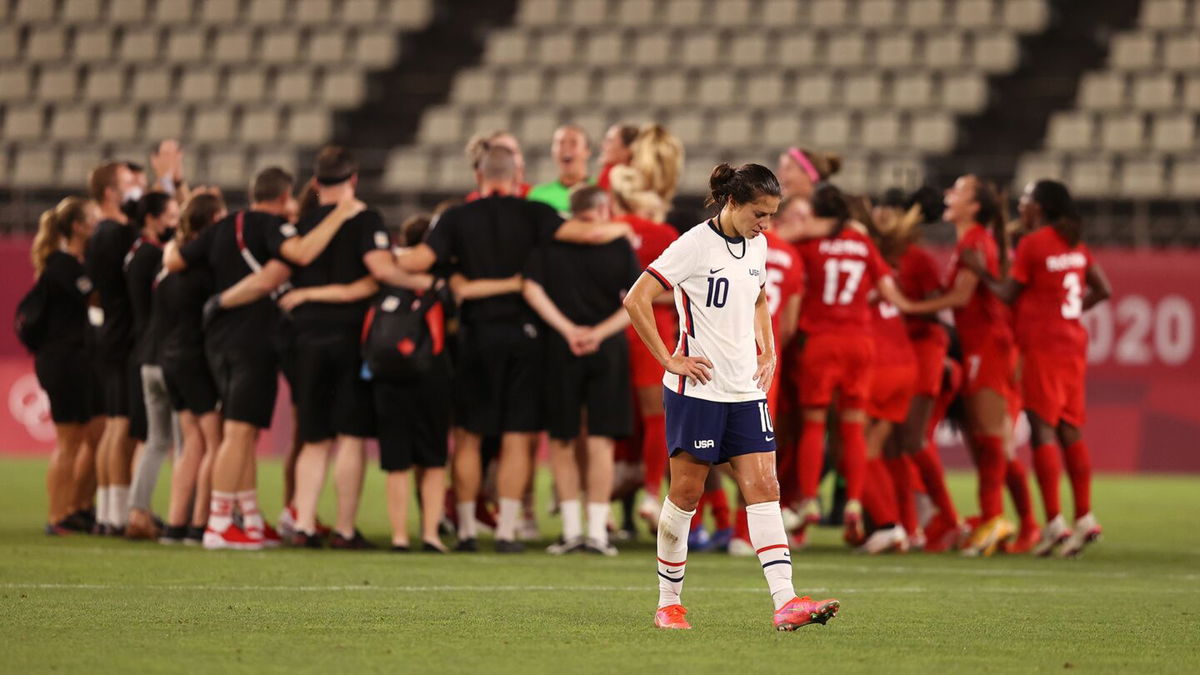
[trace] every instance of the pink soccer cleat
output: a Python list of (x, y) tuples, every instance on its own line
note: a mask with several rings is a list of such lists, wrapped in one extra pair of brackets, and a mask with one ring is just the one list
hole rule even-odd
[(656, 612), (654, 621), (655, 627), (663, 629), (680, 629), (685, 630), (692, 629), (685, 617), (687, 611), (681, 604), (676, 604), (660, 608)]
[(818, 601), (814, 601), (808, 596), (793, 599), (779, 609), (775, 611), (773, 621), (775, 628), (780, 631), (793, 631), (800, 627), (814, 623), (825, 624), (831, 619), (835, 618), (840, 608), (840, 602), (835, 599), (829, 599)]

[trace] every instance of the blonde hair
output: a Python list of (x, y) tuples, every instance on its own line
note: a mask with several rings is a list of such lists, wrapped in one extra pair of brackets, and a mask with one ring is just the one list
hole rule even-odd
[(62, 242), (71, 238), (73, 224), (87, 220), (87, 208), (89, 201), (83, 197), (69, 196), (60, 201), (54, 208), (44, 211), (39, 218), (38, 228), (31, 249), (31, 259), (35, 272), (35, 276), (40, 276), (44, 270), (48, 256), (59, 248)]
[(644, 125), (631, 146), (632, 157), (630, 165), (642, 173), (646, 180), (646, 187), (657, 194), (667, 203), (672, 201), (676, 193), (684, 159), (684, 149), (682, 143), (664, 127), (656, 123)]
[(490, 146), (498, 138), (504, 136), (511, 136), (515, 139), (512, 133), (503, 129), (497, 129), (487, 133), (474, 134), (468, 141), (465, 147), (465, 154), (469, 162), (473, 169), (477, 169)]

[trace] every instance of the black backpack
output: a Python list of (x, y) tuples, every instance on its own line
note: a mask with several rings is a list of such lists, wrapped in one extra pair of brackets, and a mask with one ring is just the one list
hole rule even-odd
[(444, 367), (446, 344), (446, 315), (449, 300), (444, 288), (419, 293), (385, 286), (376, 297), (366, 315), (362, 333), (362, 355), (365, 367), (373, 379), (401, 383), (418, 381), (435, 373)]
[(14, 321), (14, 330), (19, 340), (31, 353), (35, 353), (46, 337), (46, 315), (47, 293), (44, 283), (40, 277), (17, 305)]

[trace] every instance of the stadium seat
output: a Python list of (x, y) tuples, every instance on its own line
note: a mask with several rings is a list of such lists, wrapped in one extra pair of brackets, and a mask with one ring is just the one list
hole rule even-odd
[(526, 0), (519, 3), (516, 19), (517, 24), (534, 25), (551, 25), (559, 21), (560, 0)]
[(867, 190), (872, 193), (880, 193), (891, 187), (900, 186), (905, 186), (911, 189), (921, 184), (924, 171), (920, 160), (910, 156), (887, 156), (874, 163), (876, 169), (871, 175)]
[(204, 24), (222, 26), (237, 24), (241, 18), (241, 7), (242, 3), (238, 0), (201, 0), (199, 15)]
[(566, 4), (565, 23), (576, 26), (594, 26), (604, 24), (608, 19), (608, 0), (572, 0)]
[(818, 63), (818, 42), (815, 34), (802, 31), (783, 34), (777, 42), (778, 57), (773, 61), (787, 67), (795, 67), (811, 65)]
[(899, 0), (859, 0), (856, 19), (858, 24), (871, 28), (887, 28), (899, 23)]
[(813, 0), (808, 4), (809, 14), (808, 18), (811, 25), (824, 28), (837, 28), (847, 24), (851, 16), (849, 0)]
[(1193, 32), (1187, 32), (1178, 34), (1166, 36), (1163, 48), (1163, 64), (1166, 68), (1177, 71), (1194, 70), (1200, 62), (1200, 36)]
[(150, 138), (182, 138), (187, 130), (187, 116), (184, 107), (169, 105), (153, 105), (147, 107), (145, 131), (146, 136)]
[(795, 2), (791, 0), (763, 0), (760, 12), (760, 20), (773, 25), (798, 25), (802, 19), (808, 18), (801, 15), (805, 8), (805, 3)]
[(1184, 149), (1196, 148), (1196, 120), (1194, 112), (1189, 111), (1181, 113), (1166, 113), (1160, 114), (1153, 119), (1150, 147), (1154, 150), (1169, 153)]
[(427, 110), (422, 117), (418, 133), (418, 137), (422, 142), (434, 145), (443, 145), (448, 143), (457, 142), (470, 133), (462, 125), (462, 116), (459, 110), (448, 106), (439, 106)]
[(277, 25), (287, 21), (287, 0), (253, 0), (249, 5), (248, 21), (254, 25)]
[(25, 24), (47, 23), (55, 19), (55, 9), (56, 3), (45, 0), (17, 0), (13, 16), (19, 22)]
[(1200, 76), (1192, 76), (1187, 79), (1184, 85), (1182, 107), (1185, 109), (1195, 110), (1200, 108)]
[(501, 32), (489, 38), (485, 55), (485, 62), (500, 65), (511, 65), (525, 63), (528, 57), (528, 38), (526, 34), (515, 32)]
[(320, 64), (337, 64), (343, 62), (347, 55), (347, 33), (340, 27), (328, 30), (318, 30), (311, 34), (304, 54), (310, 62)]
[(96, 135), (98, 139), (119, 142), (140, 139), (142, 127), (140, 123), (138, 108), (131, 106), (119, 106), (117, 107), (104, 107), (100, 109)]
[(713, 3), (711, 17), (715, 24), (719, 26), (735, 26), (754, 25), (757, 18), (753, 12), (753, 3), (749, 0), (723, 0)]
[(1142, 0), (1139, 17), (1139, 24), (1147, 28), (1166, 29), (1173, 29), (1185, 24), (1185, 20), (1187, 12), (1187, 2), (1183, 0)]
[(621, 63), (625, 58), (625, 41), (624, 36), (620, 31), (604, 30), (588, 33), (582, 49), (583, 61), (589, 64), (599, 66), (612, 66)]
[(243, 65), (254, 60), (254, 48), (256, 40), (254, 34), (250, 29), (229, 27), (217, 32), (212, 50), (212, 58), (216, 63)]
[(929, 35), (924, 42), (923, 57), (923, 65), (927, 68), (937, 70), (959, 69), (964, 63), (966, 55), (966, 45), (963, 34), (952, 31)]
[(27, 38), (24, 54), (24, 58), (30, 62), (54, 62), (61, 61), (66, 55), (67, 38), (65, 30), (57, 26), (40, 26), (31, 28)]
[(6, 62), (16, 60), (21, 52), (20, 48), (21, 40), (21, 31), (15, 26), (7, 26), (0, 24), (0, 61)]
[(865, 36), (860, 33), (848, 33), (834, 36), (827, 42), (824, 62), (829, 66), (840, 69), (852, 69), (864, 65), (867, 61), (867, 46)]
[(544, 82), (541, 72), (531, 70), (510, 72), (506, 78), (504, 90), (505, 99), (509, 104), (520, 105), (527, 105), (541, 102)]
[(561, 123), (557, 110), (530, 109), (523, 112), (519, 127), (522, 131), (522, 137), (534, 148), (544, 147), (549, 148), (554, 132)]
[(56, 152), (52, 148), (39, 146), (18, 148), (10, 178), (11, 184), (15, 187), (41, 187), (55, 184), (58, 171)]
[(833, 77), (827, 74), (812, 74), (799, 79), (795, 85), (794, 96), (795, 102), (802, 107), (809, 108), (827, 108), (831, 102), (835, 101), (835, 86)]
[(558, 105), (576, 105), (588, 102), (593, 91), (591, 72), (584, 70), (570, 70), (557, 72), (550, 87), (550, 99)]
[(158, 23), (167, 24), (190, 24), (194, 17), (192, 0), (158, 0), (155, 4), (155, 18)]
[(743, 94), (746, 100), (752, 101), (757, 105), (767, 107), (773, 107), (781, 105), (784, 100), (785, 80), (781, 73), (769, 71), (756, 73), (744, 79)]
[(286, 134), (286, 140), (295, 145), (304, 146), (315, 146), (325, 141), (330, 137), (331, 118), (325, 111), (301, 108), (291, 108)]
[(674, 62), (676, 55), (672, 39), (668, 33), (639, 33), (633, 47), (633, 63), (639, 66), (664, 66)]
[(226, 149), (210, 150), (207, 154), (205, 165), (205, 174), (210, 181), (222, 187), (229, 188), (241, 188), (247, 174), (246, 155), (242, 150), (236, 148)]
[(617, 106), (633, 104), (641, 97), (641, 84), (643, 80), (638, 74), (630, 72), (616, 72), (610, 71), (604, 78), (600, 88), (600, 94), (601, 100), (604, 104)]
[(867, 71), (847, 76), (842, 81), (842, 104), (848, 107), (856, 109), (867, 109), (879, 107), (883, 101), (883, 82), (882, 75), (875, 71)]
[(1135, 32), (1118, 35), (1113, 39), (1110, 52), (1110, 64), (1115, 68), (1123, 70), (1139, 70), (1151, 68), (1155, 65), (1156, 45), (1155, 35), (1148, 33)]
[(61, 17), (64, 22), (75, 24), (87, 24), (99, 21), (101, 17), (101, 0), (64, 0)]
[(303, 67), (286, 69), (277, 73), (274, 79), (271, 100), (275, 102), (286, 103), (305, 103), (312, 100), (314, 91), (314, 80), (313, 71)]
[(213, 108), (197, 109), (194, 113), (191, 128), (191, 139), (201, 143), (225, 143), (233, 138), (233, 117), (231, 109), (224, 107), (211, 107)]
[(286, 65), (295, 63), (299, 58), (299, 34), (292, 30), (284, 29), (273, 29), (265, 32), (261, 39), (258, 58), (264, 63)]
[(122, 60), (134, 62), (143, 61), (154, 61), (158, 59), (161, 36), (161, 33), (157, 26), (141, 26), (134, 28), (127, 28), (122, 34), (119, 54)]
[(1027, 184), (1043, 179), (1051, 179), (1062, 180), (1065, 175), (1065, 169), (1062, 157), (1057, 155), (1035, 155), (1025, 155), (1019, 162), (1013, 187), (1014, 192), (1021, 192)]
[(472, 69), (455, 76), (450, 97), (451, 101), (468, 104), (482, 104), (492, 101), (497, 93), (497, 75), (489, 69)]
[(1093, 121), (1090, 115), (1077, 113), (1061, 112), (1053, 115), (1050, 119), (1046, 142), (1048, 148), (1059, 150), (1089, 150), (1093, 148)]
[(983, 75), (976, 73), (962, 73), (943, 76), (941, 84), (941, 104), (944, 109), (955, 112), (966, 114), (978, 112), (984, 109), (987, 105), (988, 95), (987, 81)]
[[(337, 20), (343, 24), (356, 25), (366, 25), (373, 24), (381, 18), (379, 10), (380, 6), (377, 2), (367, 1), (369, 2), (342, 2), (337, 9), (339, 10)], [(392, 5), (401, 3), (388, 3)]]
[(475, 182), (472, 170), (465, 160), (460, 157), (449, 160), (444, 158), (436, 164), (434, 187), (442, 191), (462, 193), (472, 188)]
[(663, 13), (662, 17), (664, 25), (674, 27), (692, 27), (703, 23), (709, 16), (703, 0), (675, 0), (663, 4), (662, 9)]
[(1068, 180), (1074, 194), (1078, 197), (1090, 198), (1110, 194), (1113, 187), (1113, 169), (1112, 162), (1106, 157), (1077, 157), (1072, 160)]
[(690, 93), (689, 80), (686, 74), (674, 70), (657, 73), (649, 83), (649, 103), (664, 106), (679, 106), (687, 99)]
[[(718, 72), (701, 75), (696, 91), (698, 96), (701, 100), (714, 104), (732, 103), (735, 99), (738, 81), (732, 73), (726, 72)], [(762, 102), (752, 94), (749, 98), (757, 103)]]
[(664, 123), (669, 130), (680, 139), (685, 146), (703, 144), (710, 138), (706, 116), (701, 112), (694, 110), (679, 110), (669, 117)]
[(874, 52), (874, 63), (878, 68), (899, 69), (913, 65), (916, 61), (916, 41), (913, 34), (905, 32), (885, 34), (876, 41)]
[(429, 153), (422, 151), (410, 151), (395, 151), (389, 155), (384, 171), (383, 179), (384, 187), (388, 189), (402, 191), (417, 191), (425, 188), (430, 182), (430, 167), (431, 159)]
[(225, 89), (221, 87), (219, 72), (209, 67), (198, 66), (186, 69), (182, 73), (179, 80), (178, 100), (191, 103), (201, 103), (216, 100)]
[(359, 71), (351, 69), (341, 69), (339, 70), (325, 70), (321, 79), (319, 99), (326, 106), (334, 110), (352, 109), (362, 104), (366, 96), (366, 83), (363, 76)]
[(106, 25), (95, 27), (80, 27), (76, 29), (72, 52), (72, 59), (83, 62), (105, 62), (113, 57), (114, 38), (113, 31)]
[(1119, 189), (1122, 195), (1132, 198), (1146, 198), (1153, 197), (1163, 194), (1166, 189), (1166, 176), (1164, 163), (1159, 158), (1143, 158), (1141, 159), (1128, 159), (1123, 163)]
[(50, 102), (70, 101), (75, 100), (80, 92), (79, 81), (79, 71), (78, 66), (72, 65), (43, 66), (39, 74), (37, 90), (37, 95), (39, 100)]
[(91, 107), (86, 105), (60, 105), (53, 108), (49, 131), (49, 138), (54, 141), (71, 142), (84, 141), (92, 138), (93, 128), (93, 111)]
[(108, 8), (107, 21), (117, 24), (140, 24), (147, 18), (147, 0), (123, 0), (119, 2), (108, 2)]
[(952, 117), (944, 113), (932, 112), (918, 114), (912, 119), (909, 134), (912, 147), (925, 153), (940, 154), (949, 152), (955, 144), (957, 132)]
[(712, 65), (723, 58), (722, 42), (716, 33), (705, 33), (703, 34), (694, 34), (681, 40), (679, 47), (680, 64), (686, 67), (702, 68)]
[(901, 109), (929, 107), (934, 104), (934, 90), (933, 79), (929, 73), (911, 72), (910, 73), (898, 74), (893, 80), (891, 88), (891, 104)]
[(567, 31), (562, 31), (554, 33), (543, 35), (537, 40), (534, 46), (534, 57), (537, 61), (549, 65), (569, 65), (575, 63), (578, 42), (573, 32)]
[(1085, 74), (1080, 84), (1078, 95), (1078, 105), (1084, 109), (1101, 110), (1108, 110), (1123, 107), (1125, 103), (1126, 83), (1126, 78), (1123, 73), (1108, 71), (1089, 73)]
[(930, 28), (942, 26), (945, 14), (945, 7), (942, 0), (907, 0), (904, 20), (905, 24), (914, 28)]
[(1173, 164), (1168, 191), (1170, 195), (1175, 197), (1193, 199), (1200, 198), (1200, 157), (1179, 158)]
[(239, 103), (257, 102), (267, 98), (267, 83), (266, 70), (259, 68), (247, 68), (229, 72), (226, 78), (225, 87), (225, 96), (230, 102)]
[(353, 48), (353, 60), (358, 64), (366, 68), (381, 68), (393, 62), (397, 55), (399, 47), (399, 42), (393, 30), (385, 29), (360, 30)]
[(152, 102), (171, 100), (173, 94), (172, 88), (173, 77), (170, 69), (159, 66), (140, 67), (133, 72), (131, 93), (133, 101)]
[(755, 143), (757, 125), (753, 115), (745, 112), (730, 111), (716, 117), (712, 133), (714, 138), (719, 140), (722, 145), (736, 147), (742, 147), (749, 146)]
[(122, 66), (101, 66), (89, 67), (86, 76), (86, 82), (84, 90), (84, 98), (89, 101), (98, 102), (113, 102), (126, 100), (127, 95), (126, 86), (126, 69)]
[(972, 59), (974, 66), (986, 73), (996, 73), (1009, 72), (1017, 67), (1019, 59), (1018, 44), (1014, 36), (1006, 33), (993, 33), (985, 35), (976, 35), (973, 42)]
[(782, 147), (792, 143), (799, 143), (801, 139), (805, 137), (803, 126), (803, 116), (794, 111), (783, 110), (776, 112), (769, 113), (764, 120), (762, 138), (767, 141)]
[(1049, 19), (1049, 11), (1046, 3), (1041, 0), (1004, 0), (1003, 17), (1003, 23), (1004, 27), (1022, 34), (1039, 32), (1045, 28)]
[(64, 148), (62, 153), (61, 168), (58, 178), (59, 185), (75, 188), (81, 185), (85, 185), (90, 171), (102, 161), (105, 156), (102, 146), (76, 143), (72, 143)]
[(202, 28), (188, 27), (175, 27), (168, 33), (166, 45), (166, 56), (169, 61), (174, 62), (187, 63), (203, 61), (208, 57), (208, 31)]
[(293, 20), (302, 25), (328, 25), (334, 20), (333, 2), (329, 0), (295, 0), (292, 13)]
[(859, 143), (863, 148), (885, 150), (891, 150), (896, 148), (900, 145), (901, 137), (901, 124), (900, 117), (897, 113), (884, 111), (870, 114), (863, 118)]
[(814, 140), (824, 147), (843, 147), (849, 145), (853, 136), (851, 119), (847, 115), (840, 113), (826, 113), (815, 116), (812, 132)]
[(1131, 101), (1139, 110), (1157, 110), (1174, 108), (1176, 104), (1176, 83), (1174, 75), (1169, 73), (1156, 73), (1137, 76), (1133, 81), (1133, 93)]
[(405, 30), (415, 30), (425, 27), (432, 19), (434, 0), (393, 0), (386, 5), (390, 10), (387, 16), (390, 24)]
[(487, 134), (495, 130), (512, 129), (512, 116), (508, 110), (502, 108), (500, 109), (487, 109), (477, 110), (473, 116), (470, 126), (474, 133), (478, 133)]
[(1114, 113), (1104, 118), (1101, 129), (1101, 148), (1108, 151), (1119, 152), (1140, 150), (1144, 144), (1145, 132), (1145, 123), (1140, 113)]
[(954, 10), (954, 22), (959, 28), (978, 29), (991, 27), (995, 22), (995, 6), (992, 0), (958, 0), (950, 4)]
[(13, 101), (22, 101), (28, 99), (33, 94), (32, 79), (29, 69), (20, 68), (0, 69), (0, 102)]

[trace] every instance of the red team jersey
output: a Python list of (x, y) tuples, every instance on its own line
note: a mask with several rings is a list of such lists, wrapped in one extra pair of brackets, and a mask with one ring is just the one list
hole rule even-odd
[[(640, 265), (644, 270), (665, 251), (679, 236), (673, 227), (628, 214), (617, 219), (632, 226), (634, 234), (634, 248)], [(660, 386), (664, 371), (640, 339), (631, 325), (626, 331), (630, 344), (630, 363), (634, 387)], [(677, 320), (674, 304), (655, 303), (652, 307), (660, 336), (669, 350), (674, 348)]]
[(1043, 351), (1053, 351), (1073, 356), (1086, 355), (1088, 335), (1080, 320), (1086, 284), (1086, 271), (1092, 264), (1091, 252), (1082, 243), (1072, 247), (1053, 228), (1046, 226), (1023, 238), (1017, 248), (1010, 274), (1012, 278), (1024, 286), (1015, 305), (1015, 325), (1017, 344), (1024, 351), (1033, 348)]
[[(966, 351), (991, 339), (1012, 338), (1010, 310), (983, 283), (979, 283), (967, 304), (954, 310), (955, 324)], [(995, 277), (1000, 275), (999, 251), (994, 239), (986, 228), (977, 224), (967, 231), (959, 241), (951, 261), (947, 287), (952, 287), (958, 272), (962, 267), (961, 256), (963, 251), (974, 248), (982, 253), (987, 270)]]
[(768, 244), (765, 291), (772, 320), (774, 335), (777, 347), (780, 336), (780, 322), (782, 310), (790, 299), (802, 292), (804, 280), (804, 266), (799, 254), (793, 246), (770, 230), (766, 230), (764, 235)]
[(867, 300), (868, 295), (890, 271), (872, 241), (864, 235), (846, 226), (836, 237), (804, 240), (797, 247), (805, 273), (804, 298), (800, 322), (801, 330), (810, 335), (824, 333), (868, 335), (871, 327), (871, 308)]
[[(924, 300), (934, 293), (942, 290), (940, 274), (933, 256), (918, 245), (909, 245), (900, 258), (897, 282), (903, 293), (908, 297), (915, 300)], [(934, 317), (916, 316), (907, 316), (905, 320), (909, 336), (913, 341), (926, 340), (933, 340), (943, 343), (948, 343), (948, 335), (937, 323)]]

